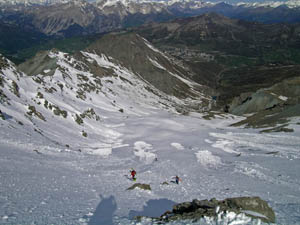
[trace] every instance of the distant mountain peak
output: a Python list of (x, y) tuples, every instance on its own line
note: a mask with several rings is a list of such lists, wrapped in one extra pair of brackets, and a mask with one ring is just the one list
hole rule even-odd
[(65, 3), (73, 1), (74, 0), (11, 0), (0, 0), (0, 4), (10, 4), (15, 5), (19, 4), (28, 5), (34, 4), (43, 5), (47, 5), (58, 4)]
[(268, 7), (275, 8), (283, 6), (285, 6), (289, 8), (293, 8), (300, 7), (300, 1), (298, 0), (290, 0), (286, 1), (272, 1), (254, 2), (244, 2), (242, 1), (235, 4), (239, 6), (250, 7), (255, 7), (253, 8), (262, 7)]
[(217, 4), (225, 7), (230, 5), (233, 6), (238, 5), (236, 6), (253, 7), (271, 7), (275, 8), (280, 6), (285, 5), (290, 8), (300, 7), (300, 3), (298, 0), (278, 1), (245, 1), (242, 0), (238, 2), (233, 0), (225, 1), (218, 1), (212, 0), (208, 1), (198, 0), (162, 0), (158, 1), (154, 0), (11, 0), (0, 0), (0, 4), (10, 4), (15, 5), (19, 4), (28, 5), (34, 4), (43, 5), (48, 5), (59, 4), (63, 3), (72, 2), (76, 4), (83, 4), (83, 2), (87, 2), (92, 3), (99, 6), (105, 7), (109, 7), (121, 4), (122, 5), (127, 6), (131, 4), (156, 4), (168, 6), (177, 5), (179, 4), (186, 7), (190, 7), (194, 9), (203, 7), (208, 6), (213, 6)]

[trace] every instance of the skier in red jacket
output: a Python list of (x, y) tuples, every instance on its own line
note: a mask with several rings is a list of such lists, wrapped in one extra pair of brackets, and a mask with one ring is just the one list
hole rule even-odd
[(136, 180), (135, 175), (136, 175), (136, 171), (133, 169), (132, 168), (130, 172), (132, 179), (132, 180)]

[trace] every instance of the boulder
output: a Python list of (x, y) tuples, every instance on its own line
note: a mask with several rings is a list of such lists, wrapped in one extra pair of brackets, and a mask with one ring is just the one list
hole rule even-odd
[(132, 190), (136, 188), (139, 188), (145, 190), (151, 190), (151, 188), (149, 184), (145, 184), (137, 183), (133, 185), (126, 190)]
[(195, 209), (192, 203), (193, 202), (183, 202), (185, 203), (181, 203), (173, 206), (173, 208), (172, 212), (175, 214), (179, 214), (188, 213), (194, 211)]
[[(269, 206), (267, 202), (263, 200), (258, 197), (240, 197), (236, 198), (229, 198), (223, 201), (229, 207), (226, 210), (230, 211), (230, 209), (236, 209), (236, 211), (244, 212), (246, 214), (250, 216), (253, 216), (253, 212), (257, 213), (256, 216), (266, 222), (270, 222), (274, 223), (275, 221), (275, 214), (273, 210)], [(261, 214), (261, 216), (257, 215)]]

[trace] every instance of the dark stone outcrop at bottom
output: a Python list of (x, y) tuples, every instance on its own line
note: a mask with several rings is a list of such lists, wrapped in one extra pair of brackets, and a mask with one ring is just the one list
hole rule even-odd
[(267, 202), (258, 197), (237, 197), (235, 198), (229, 198), (222, 200), (217, 200), (214, 198), (210, 200), (198, 200), (196, 199), (191, 202), (186, 202), (178, 204), (173, 206), (172, 212), (168, 211), (158, 218), (153, 218), (153, 220), (163, 222), (179, 220), (191, 220), (195, 221), (199, 220), (204, 217), (217, 217), (218, 213), (225, 212), (234, 212), (237, 214), (244, 213), (248, 216), (256, 219), (260, 219), (264, 222), (271, 223), (275, 223), (275, 216), (274, 212)]

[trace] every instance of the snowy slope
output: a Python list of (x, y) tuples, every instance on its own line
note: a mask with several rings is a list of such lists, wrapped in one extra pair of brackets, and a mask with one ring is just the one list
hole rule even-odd
[[(37, 132), (55, 142), (69, 146), (75, 136), (82, 142), (88, 142), (92, 144), (86, 144), (85, 151), (99, 152), (103, 149), (109, 152), (114, 147), (122, 146), (121, 134), (113, 131), (105, 124), (105, 120), (110, 117), (125, 118), (131, 115), (138, 116), (150, 114), (159, 109), (164, 109), (175, 112), (178, 105), (185, 106), (187, 101), (200, 102), (206, 96), (200, 93), (198, 99), (181, 99), (168, 95), (157, 89), (152, 85), (144, 80), (132, 70), (120, 65), (115, 59), (102, 53), (98, 55), (90, 52), (79, 52), (76, 57), (57, 51), (51, 51), (36, 56), (22, 68), (33, 67), (32, 71), (39, 71), (29, 76), (17, 70), (11, 62), (2, 57), (3, 65), (0, 72), (2, 86), (1, 91), (1, 110), (5, 116), (19, 126), (30, 127)], [(162, 54), (142, 38), (143, 43), (148, 49), (148, 53)], [(181, 78), (176, 74), (169, 72), (172, 76), (176, 76), (189, 86), (193, 92), (199, 93), (193, 90), (193, 83), (187, 79)], [(149, 58), (149, 64), (153, 63), (153, 59)], [(48, 124), (56, 124), (54, 129)], [(62, 140), (61, 133), (65, 134)], [(156, 68), (156, 64), (151, 66)], [(100, 150), (92, 151), (99, 148)]]
[[(119, 139), (119, 134), (113, 132), (107, 137), (106, 133), (110, 133), (110, 129), (105, 127), (102, 121), (109, 114), (116, 113), (119, 117), (123, 117), (122, 111), (126, 111), (128, 114), (139, 115), (147, 114), (155, 107), (164, 107), (169, 103), (159, 103), (161, 100), (151, 92), (146, 90), (148, 85), (135, 78), (131, 72), (112, 63), (103, 55), (99, 56), (87, 53), (81, 53), (86, 56), (88, 61), (98, 60), (98, 64), (104, 68), (111, 69), (116, 71), (116, 76), (104, 77), (100, 79), (89, 72), (84, 70), (84, 64), (61, 52), (50, 52), (48, 56), (57, 60), (57, 68), (53, 69), (45, 69), (41, 74), (30, 77), (16, 71), (13, 65), (9, 63), (7, 68), (2, 69), (2, 74), (4, 86), (2, 90), (6, 96), (3, 103), (2, 112), (17, 123), (32, 126), (44, 135), (52, 140), (61, 142), (60, 134), (64, 132), (64, 143), (68, 144), (72, 139), (75, 136), (83, 141), (87, 139), (97, 139), (104, 140), (100, 145), (106, 146), (117, 145), (123, 142)], [(49, 128), (49, 123), (57, 124), (55, 129)], [(99, 134), (88, 135), (90, 130), (94, 132), (98, 130)], [(146, 108), (135, 109), (137, 105), (142, 105)], [(83, 133), (87, 133), (88, 137), (81, 136)], [(125, 101), (124, 96), (127, 96), (129, 102)], [(128, 83), (124, 82), (125, 79)]]
[[(162, 112), (162, 113), (114, 120), (110, 125), (111, 129), (123, 135), (122, 139), (127, 146), (112, 149), (110, 153), (94, 155), (90, 152), (70, 150), (41, 137), (35, 132), (29, 132), (25, 135), (16, 130), (1, 129), (2, 140), (1, 146), (1, 202), (2, 224), (119, 224), (132, 224), (127, 218), (136, 215), (158, 216), (175, 202), (181, 202), (197, 198), (202, 199), (214, 197), (221, 199), (234, 196), (250, 196), (257, 195), (267, 200), (276, 212), (278, 224), (297, 224), (299, 209), (299, 150), (299, 131), (294, 135), (262, 135), (252, 130), (239, 130), (227, 127), (223, 120), (205, 121), (199, 118), (185, 117)], [(132, 166), (138, 171), (138, 182), (151, 184), (152, 191), (125, 191), (132, 183), (125, 176)], [(161, 182), (168, 181), (177, 173), (184, 181), (179, 185), (162, 186)], [(159, 161), (151, 161), (151, 153), (155, 154)], [(81, 144), (77, 139), (72, 139), (72, 145)], [(174, 143), (180, 144), (183, 148), (174, 147)], [(242, 153), (238, 158), (235, 152)], [(35, 153), (34, 149), (38, 150), (41, 154)]]
[[(130, 220), (136, 215), (157, 216), (170, 209), (173, 204), (194, 199), (204, 199), (243, 196), (258, 196), (267, 201), (275, 211), (278, 224), (299, 224), (300, 200), (300, 163), (299, 117), (292, 120), (290, 126), (296, 132), (288, 133), (260, 134), (258, 130), (236, 128), (228, 126), (241, 119), (227, 115), (220, 115), (210, 120), (203, 119), (204, 114), (194, 113), (184, 116), (176, 113), (175, 104), (183, 104), (184, 100), (168, 96), (141, 79), (129, 69), (122, 66), (109, 56), (90, 52), (81, 52), (79, 58), (60, 52), (52, 51), (46, 54), (50, 62), (55, 61), (55, 66), (46, 63), (38, 75), (28, 76), (18, 71), (12, 63), (2, 57), (0, 65), (1, 113), (5, 120), (0, 118), (0, 180), (0, 224), (141, 224)], [(229, 215), (225, 220), (216, 222), (209, 219), (198, 222), (198, 224), (260, 224), (260, 221), (251, 221), (243, 215)], [(128, 178), (129, 168), (136, 168), (138, 182), (150, 184), (153, 191), (126, 190), (133, 183)], [(176, 174), (182, 178), (181, 184), (161, 185), (165, 181), (169, 182)], [(152, 59), (152, 63), (157, 66), (162, 64)], [(187, 220), (176, 224), (188, 224)], [(150, 224), (149, 220), (141, 223)]]

